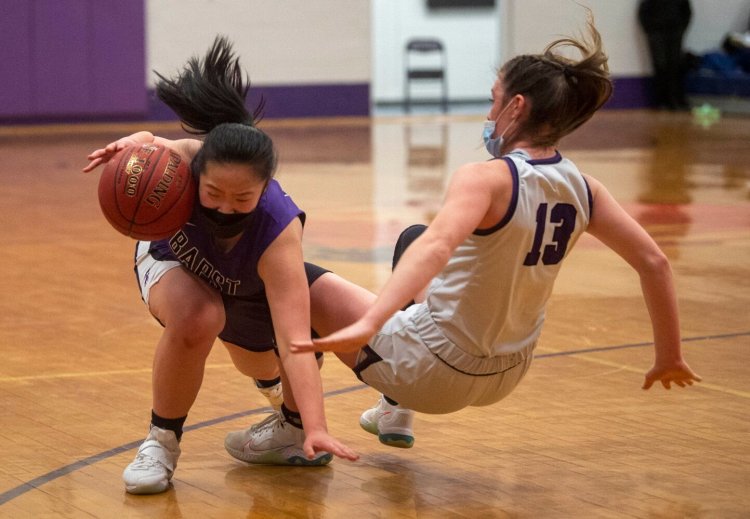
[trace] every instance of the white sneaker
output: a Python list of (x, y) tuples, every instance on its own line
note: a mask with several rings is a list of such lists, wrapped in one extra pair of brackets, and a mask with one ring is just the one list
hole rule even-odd
[(315, 457), (311, 460), (306, 457), (303, 448), (305, 437), (303, 430), (292, 425), (285, 420), (281, 412), (272, 414), (264, 420), (242, 431), (230, 432), (225, 439), (225, 448), (230, 455), (239, 460), (254, 464), (283, 465), (299, 465), (316, 466), (327, 465), (332, 459), (332, 454), (325, 452), (316, 453)]
[(272, 408), (276, 411), (280, 411), (283, 400), (283, 391), (281, 382), (269, 387), (258, 387), (256, 386), (259, 391), (269, 402)]
[(146, 439), (139, 448), (135, 460), (126, 467), (123, 473), (123, 479), (128, 493), (135, 494), (153, 494), (165, 491), (168, 487), (181, 452), (175, 433), (171, 431), (152, 426)]
[(414, 411), (389, 404), (382, 395), (379, 402), (375, 407), (365, 411), (360, 418), (360, 425), (365, 431), (378, 436), (380, 442), (393, 447), (404, 448), (410, 448), (414, 445), (413, 425)]

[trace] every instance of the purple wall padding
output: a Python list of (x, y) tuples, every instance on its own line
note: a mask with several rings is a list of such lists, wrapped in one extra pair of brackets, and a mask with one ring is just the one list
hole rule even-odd
[(334, 116), (365, 116), (370, 114), (370, 99), (369, 84), (332, 84), (259, 87), (251, 92), (250, 101), (255, 105), (262, 94), (265, 101), (265, 116), (271, 118), (297, 117)]
[[(265, 103), (263, 117), (268, 119), (281, 118), (325, 117), (336, 116), (366, 116), (370, 114), (370, 98), (369, 83), (360, 84), (330, 84), (279, 86), (252, 86), (248, 106), (250, 110), (254, 110), (262, 97)], [(152, 91), (149, 97), (151, 101), (150, 118), (154, 120), (175, 120), (176, 116), (170, 109), (158, 100)]]
[(92, 109), (98, 113), (116, 112), (146, 116), (148, 111), (148, 104), (146, 83), (145, 14), (143, 1), (95, 0), (97, 8), (92, 10), (91, 41), (97, 43), (89, 49), (89, 60), (92, 66), (92, 80), (96, 87), (92, 93), (91, 103)]
[(32, 105), (32, 73), (34, 66), (32, 59), (32, 47), (29, 35), (32, 24), (32, 11), (28, 8), (29, 0), (4, 0), (3, 13), (0, 17), (0, 116), (15, 116), (30, 113)]
[(34, 108), (38, 113), (52, 116), (73, 113), (88, 113), (89, 92), (92, 88), (87, 60), (88, 32), (88, 1), (64, 1), (44, 2), (34, 1), (29, 3), (34, 7), (33, 19), (35, 24), (31, 35), (34, 67), (32, 79), (32, 90), (34, 102)]
[(613, 82), (614, 86), (613, 95), (603, 108), (608, 109), (628, 109), (649, 107), (651, 101), (651, 95), (650, 91), (651, 85), (651, 80), (647, 77), (614, 77)]
[(4, 11), (0, 19), (0, 44), (3, 52), (0, 61), (0, 117), (4, 120), (80, 120), (119, 117), (146, 117), (148, 108), (145, 74), (145, 14), (143, 0), (124, 1), (118, 0), (4, 0)]

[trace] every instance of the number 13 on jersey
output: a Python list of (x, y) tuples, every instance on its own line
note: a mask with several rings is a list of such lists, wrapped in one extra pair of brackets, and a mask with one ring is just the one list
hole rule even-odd
[[(541, 203), (538, 208), (536, 214), (536, 226), (533, 244), (524, 261), (524, 266), (532, 266), (537, 265), (540, 259), (544, 265), (553, 265), (559, 263), (565, 255), (570, 238), (575, 228), (577, 212), (574, 206), (566, 203), (557, 203), (548, 212), (548, 203)], [(548, 225), (554, 228), (552, 232), (552, 243), (548, 244), (542, 248), (545, 231)]]

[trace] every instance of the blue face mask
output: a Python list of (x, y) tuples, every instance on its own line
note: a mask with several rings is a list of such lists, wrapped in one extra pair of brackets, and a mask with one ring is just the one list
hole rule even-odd
[[(495, 130), (496, 122), (495, 120), (489, 120), (485, 121), (482, 135), (486, 150), (494, 157), (499, 159), (502, 155), (502, 148), (504, 144), (504, 136), (508, 129), (515, 122), (515, 118), (511, 122), (499, 136), (494, 138), (492, 136)], [(512, 100), (503, 109), (497, 117), (498, 120), (511, 105)]]
[(485, 121), (482, 135), (486, 150), (495, 158), (499, 158), (502, 156), (501, 151), (502, 146), (504, 142), (503, 134), (492, 139), (492, 135), (495, 130), (496, 121), (489, 120)]

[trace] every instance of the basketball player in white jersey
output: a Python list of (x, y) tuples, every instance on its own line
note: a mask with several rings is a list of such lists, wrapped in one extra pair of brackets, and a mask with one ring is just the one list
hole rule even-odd
[[(669, 261), (646, 231), (622, 209), (600, 182), (583, 174), (555, 148), (559, 140), (588, 120), (610, 98), (612, 87), (599, 33), (589, 19), (590, 37), (581, 41), (565, 38), (551, 43), (541, 55), (521, 55), (503, 65), (492, 88), (492, 104), (484, 134), (486, 147), (496, 160), (468, 164), (458, 169), (450, 182), (442, 208), (428, 227), (412, 227), (402, 234), (396, 255), (411, 241), (378, 297), (330, 272), (319, 277), (311, 287), (312, 327), (324, 338), (292, 344), (292, 351), (334, 351), (364, 382), (384, 394), (377, 406), (363, 413), (359, 423), (388, 446), (409, 447), (413, 444), (412, 412), (449, 413), (470, 406), (486, 406), (501, 400), (517, 386), (529, 367), (545, 316), (545, 308), (561, 264), (583, 232), (589, 232), (618, 254), (638, 272), (654, 330), (655, 364), (645, 375), (644, 390), (659, 381), (668, 390), (672, 383), (682, 387), (701, 380), (683, 360), (675, 293)], [(583, 57), (576, 62), (558, 52), (565, 48), (577, 49)], [(251, 428), (242, 436), (248, 448), (253, 448), (256, 436)], [(401, 309), (415, 298), (418, 302)]]

